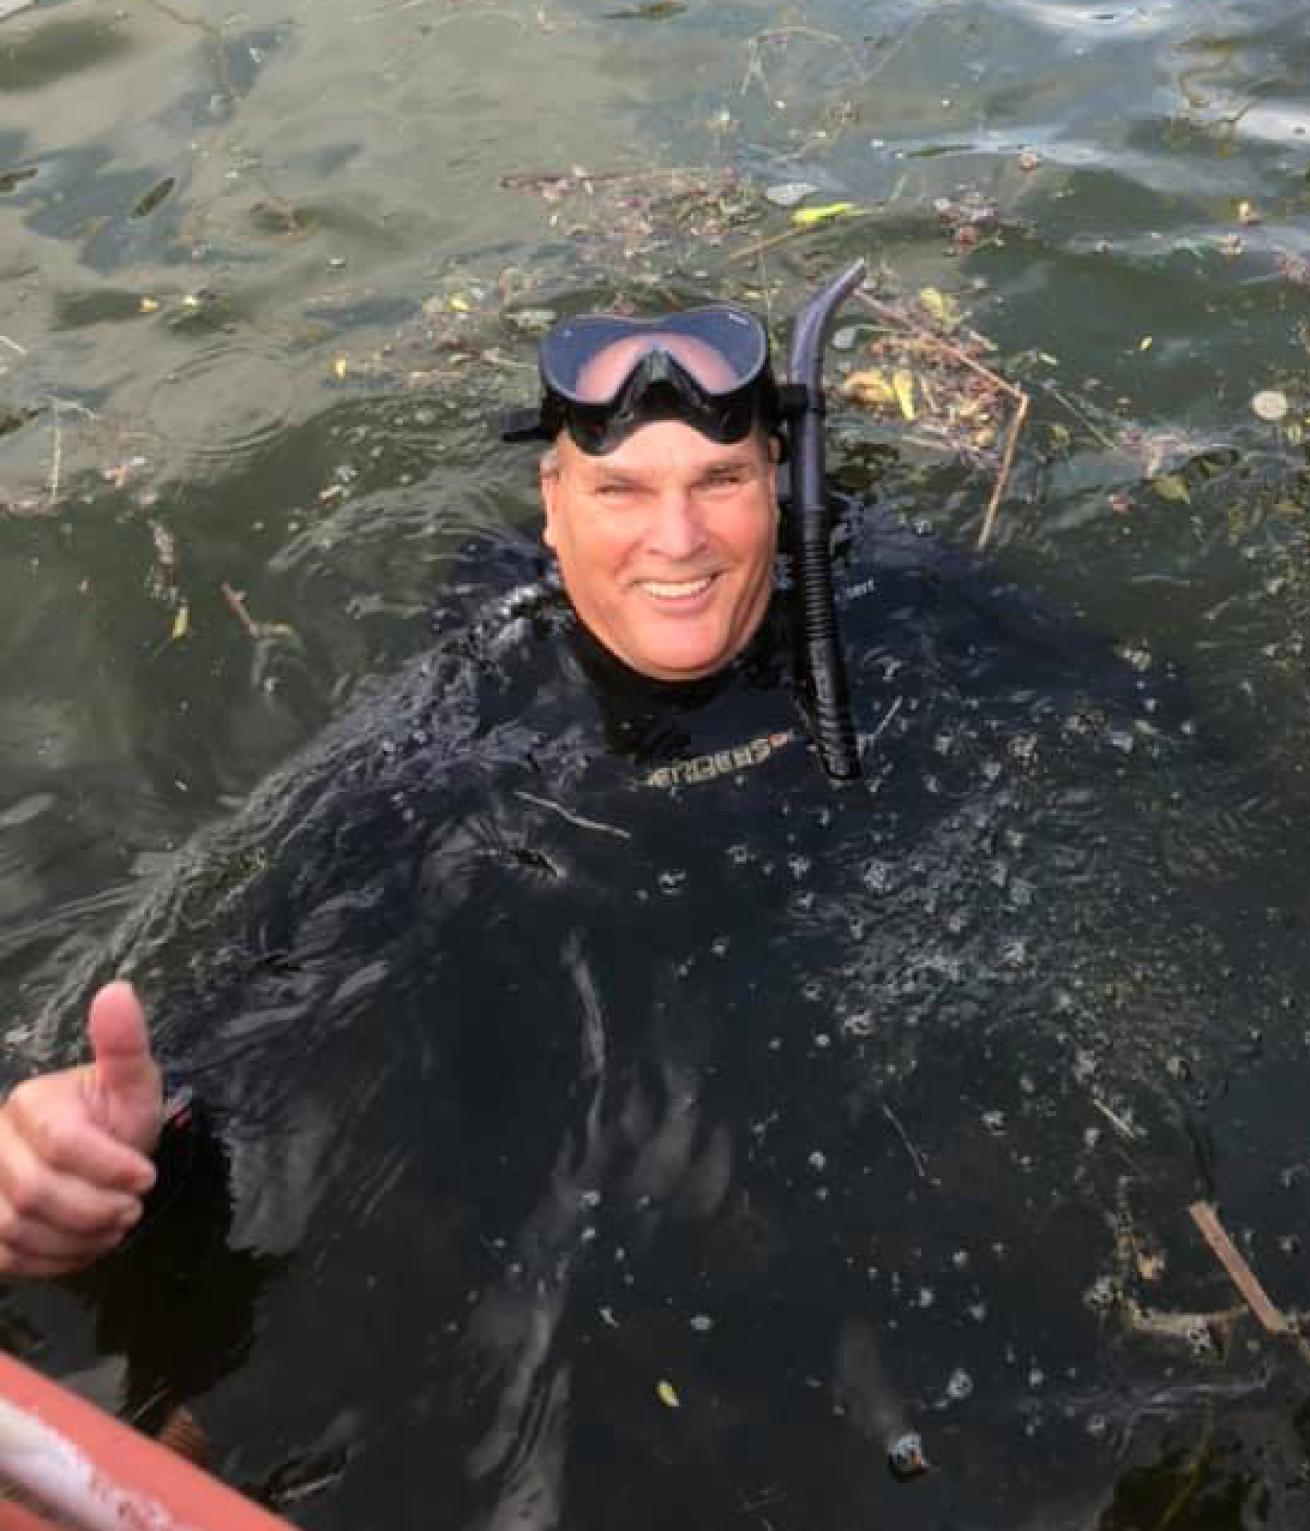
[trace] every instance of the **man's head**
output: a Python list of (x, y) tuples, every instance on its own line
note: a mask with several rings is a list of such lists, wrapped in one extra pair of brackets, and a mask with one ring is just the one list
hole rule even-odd
[(610, 651), (638, 672), (670, 682), (697, 679), (719, 670), (742, 651), (760, 626), (771, 592), (778, 517), (775, 482), (779, 396), (769, 367), (767, 334), (754, 315), (721, 304), (642, 321), (590, 314), (563, 321), (544, 338), (539, 355), (544, 397), (538, 414), (510, 427), (507, 439), (547, 438), (554, 443), (540, 463), (546, 541), (556, 554), (567, 593), (583, 622)]
[[(719, 444), (679, 419), (657, 419), (633, 431), (613, 450), (600, 456), (583, 452), (564, 430), (541, 462), (541, 488), (546, 516), (545, 539), (557, 556), (565, 588), (582, 621), (605, 647), (637, 672), (666, 681), (692, 680), (711, 674), (735, 658), (755, 635), (770, 600), (778, 518), (774, 441), (759, 427), (739, 441)], [(631, 338), (617, 343), (589, 364), (598, 387), (611, 376), (622, 380), (646, 346)], [(675, 337), (680, 351), (694, 343), (686, 337)]]

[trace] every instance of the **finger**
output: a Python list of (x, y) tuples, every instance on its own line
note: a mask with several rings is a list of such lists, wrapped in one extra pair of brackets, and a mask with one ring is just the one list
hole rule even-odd
[(112, 1105), (119, 1101), (136, 1110), (142, 1100), (157, 1097), (159, 1090), (159, 1075), (152, 1055), (148, 1027), (144, 1011), (132, 985), (124, 981), (114, 981), (103, 986), (93, 998), (88, 1017), (88, 1027), (98, 1088)]
[(152, 1161), (90, 1118), (84, 1094), (78, 1089), (77, 1072), (67, 1076), (67, 1089), (51, 1088), (64, 1080), (40, 1079), (21, 1084), (11, 1095), (0, 1118), (0, 1123), (9, 1126), (43, 1165), (108, 1190), (120, 1190), (132, 1195), (144, 1194), (153, 1185), (156, 1174)]
[(4, 1196), (0, 1194), (0, 1240), (8, 1249), (25, 1256), (46, 1259), (87, 1260), (117, 1245), (140, 1219), (139, 1206), (133, 1219), (123, 1218), (93, 1233), (87, 1233), (50, 1225), (18, 1211)]
[(83, 1180), (106, 1191), (118, 1190), (134, 1196), (142, 1195), (153, 1186), (157, 1173), (151, 1160), (90, 1118), (72, 1075), (66, 1090), (53, 1088), (58, 1081), (50, 1078), (26, 1082), (14, 1090), (0, 1118), (0, 1167), (5, 1162), (6, 1129), (22, 1140), (33, 1157), (52, 1170)]
[(50, 1279), (70, 1274), (87, 1266), (107, 1250), (92, 1252), (77, 1258), (47, 1258), (30, 1256), (12, 1248), (0, 1240), (0, 1278), (8, 1281)]
[(0, 1116), (0, 1196), (16, 1220), (35, 1222), (69, 1233), (95, 1237), (125, 1222), (130, 1223), (139, 1215), (140, 1199), (120, 1190), (106, 1190), (76, 1176), (60, 1173), (41, 1160), (8, 1120)]

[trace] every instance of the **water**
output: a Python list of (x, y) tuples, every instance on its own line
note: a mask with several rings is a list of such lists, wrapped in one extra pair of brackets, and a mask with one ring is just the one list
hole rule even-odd
[[(1305, 1374), (1245, 1324), (1221, 1364), (1140, 1337), (1084, 1300), (1107, 1275), (1151, 1307), (1213, 1309), (1231, 1298), (1182, 1212), (1191, 1195), (1217, 1193), (1279, 1303), (1307, 1306), (1301, 911), (1305, 906), (1306, 296), (1310, 43), (1291, 3), (625, 6), (492, 4), (252, 5), (240, 10), (72, 3), (36, 6), (0, 22), (0, 542), (0, 974), (10, 1015), (24, 1019), (50, 978), (132, 904), (166, 856), (430, 640), (430, 608), (470, 530), (532, 523), (531, 456), (498, 447), (493, 424), (531, 385), (531, 335), (544, 310), (672, 292), (743, 297), (780, 322), (817, 277), (862, 254), (907, 293), (929, 285), (956, 297), (1034, 402), (993, 546), (1001, 568), (1110, 632), (1142, 663), (1181, 662), (1196, 701), (1204, 770), (1187, 753), (1130, 770), (1105, 845), (1074, 799), (1000, 802), (1018, 762), (944, 737), (934, 763), (966, 809), (910, 867), (892, 829), (861, 848), (860, 890), (824, 903), (823, 793), (796, 785), (795, 827), (740, 825), (733, 875), (759, 867), (761, 909), (784, 913), (814, 991), (778, 1135), (820, 1191), (784, 1259), (766, 1214), (723, 1253), (707, 1290), (673, 1237), (646, 1255), (638, 1312), (621, 1280), (586, 1287), (622, 1337), (605, 1350), (574, 1314), (575, 1519), (674, 1462), (653, 1504), (707, 1523), (1180, 1526), (1301, 1523)], [(399, 1063), (360, 1045), (333, 1116), (284, 1122), (287, 1183), (317, 1187), (292, 1226), (197, 1285), (193, 1384), (228, 1475), (269, 1489), (305, 1525), (487, 1518), (485, 1502), (441, 1500), (477, 1466), (441, 1372), (454, 1354), (442, 1328), (468, 1301), (425, 1188), (421, 1104), (400, 1093), (408, 1137), (369, 1100), (395, 1104)], [(832, 416), (834, 470), (960, 545), (976, 537), (990, 477), (847, 407)], [(62, 1374), (124, 1349), (122, 1332), (70, 1298), (31, 1293), (8, 1304), (11, 1341)], [(842, 1183), (840, 1138), (823, 1119), (836, 1058), (863, 1046), (886, 1158)], [(768, 945), (731, 913), (705, 939), (689, 1015), (731, 1013)], [(505, 1436), (544, 1483), (570, 1407), (558, 1373)], [(798, 180), (868, 213), (741, 255), (793, 226), (763, 190)], [(318, 1042), (290, 1043), (266, 1014), (234, 1038), (267, 1068), (274, 1118)], [(717, 1172), (672, 1108), (647, 1157), (691, 1188)], [(651, 867), (651, 898), (673, 912), (697, 887), (692, 847)], [(819, 1250), (873, 1237), (855, 1289), (823, 1287)], [(936, 1471), (899, 1484), (881, 1466), (883, 1447), (913, 1428)], [(533, 1309), (480, 1307), (484, 1343), (530, 1330)], [(623, 1244), (602, 1203), (552, 1225), (565, 1244), (595, 1211), (606, 1260)], [(744, 1059), (743, 1100), (774, 1104), (768, 1054)], [(1076, 926), (1100, 963), (1060, 975), (1053, 955)], [(579, 995), (623, 978), (589, 970), (583, 953), (558, 978)], [(956, 208), (986, 213), (979, 245), (961, 250), (950, 221)], [(1272, 386), (1291, 401), (1281, 425), (1259, 420), (1249, 399)], [(835, 1347), (806, 1350), (824, 1304), (843, 1318)], [(178, 1256), (184, 1272), (209, 1262), (201, 1214)], [(757, 1274), (781, 1261), (790, 1281), (781, 1311)], [(837, 917), (867, 933), (842, 969)], [(403, 1212), (431, 1246), (388, 1243)], [(1087, 1102), (1094, 1097), (1144, 1135), (1135, 1142)], [(1070, 837), (1085, 853), (1071, 865), (1043, 858)], [(1169, 1256), (1163, 1283), (1142, 1277), (1159, 1245)], [(676, 1371), (677, 1415), (653, 1390)], [(722, 1412), (697, 1417), (698, 1379)]]

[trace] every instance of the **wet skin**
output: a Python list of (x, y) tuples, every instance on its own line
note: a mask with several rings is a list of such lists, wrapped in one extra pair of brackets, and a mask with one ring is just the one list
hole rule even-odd
[(778, 520), (772, 448), (761, 432), (733, 444), (714, 443), (679, 421), (660, 421), (645, 425), (605, 456), (587, 456), (564, 434), (542, 463), (541, 488), (546, 514), (545, 540), (556, 556), (569, 598), (583, 622), (606, 648), (638, 672), (659, 680), (686, 681), (709, 675), (739, 655), (758, 629), (770, 599)]

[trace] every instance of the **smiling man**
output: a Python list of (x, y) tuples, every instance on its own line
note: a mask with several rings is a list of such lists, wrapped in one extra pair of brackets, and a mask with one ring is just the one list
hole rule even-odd
[(772, 442), (759, 430), (740, 442), (719, 445), (676, 420), (649, 424), (604, 456), (588, 456), (563, 432), (558, 445), (545, 454), (541, 470), (546, 542), (556, 555), (564, 584), (577, 615), (608, 650), (640, 674), (669, 682), (703, 678), (735, 659), (758, 629), (771, 597), (778, 517)]
[[(553, 551), (570, 612), (593, 642), (635, 679), (663, 683), (699, 682), (729, 668), (758, 634), (771, 604), (779, 515), (775, 484), (780, 414), (765, 332), (755, 316), (725, 304), (641, 322), (592, 315), (564, 322), (544, 340), (540, 354), (543, 396), (539, 412), (506, 434), (549, 442), (540, 464), (545, 544)], [(0, 1275), (50, 1276), (75, 1270), (118, 1246), (137, 1224), (156, 1175), (150, 1159), (160, 1136), (164, 1105), (145, 1014), (130, 984), (110, 983), (98, 991), (87, 1018), (93, 1064), (27, 1080), (0, 1107)], [(796, 736), (788, 727), (733, 741), (749, 765)], [(612, 675), (607, 690), (611, 718), (626, 709)]]
[[(567, 593), (579, 617), (606, 648), (639, 673), (668, 682), (704, 678), (737, 657), (758, 628), (770, 600), (777, 540), (775, 392), (767, 363), (738, 362), (696, 334), (651, 327), (616, 339), (598, 325), (590, 332), (598, 348), (583, 362), (568, 396), (552, 389), (552, 347), (543, 347), (543, 375), (559, 428), (556, 441), (542, 459), (540, 483), (546, 518), (545, 541), (555, 554)], [(743, 399), (747, 406), (714, 425), (692, 413), (692, 423), (678, 415), (708, 401)], [(604, 410), (621, 425), (601, 434), (585, 426)]]

